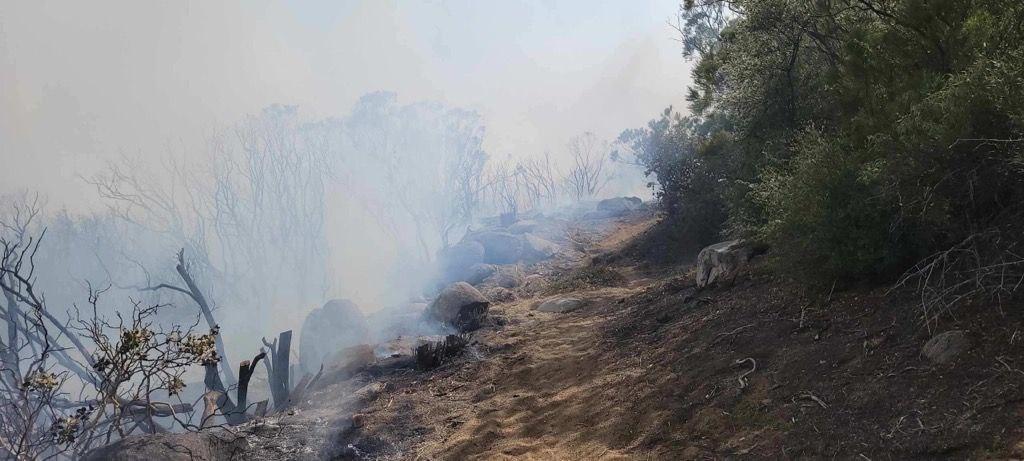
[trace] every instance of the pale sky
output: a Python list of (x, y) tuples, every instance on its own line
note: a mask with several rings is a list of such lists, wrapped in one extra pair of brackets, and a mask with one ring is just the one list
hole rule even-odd
[(200, 149), (209, 133), (273, 103), (297, 104), (301, 112), (313, 117), (346, 114), (360, 95), (377, 90), (395, 91), (403, 102), (431, 99), (480, 111), (488, 127), (486, 147), (493, 155), (529, 155), (549, 150), (557, 154), (571, 136), (587, 130), (611, 139), (623, 129), (642, 125), (667, 105), (681, 106), (689, 72), (667, 21), (678, 9), (678, 0), (388, 1), (123, 1), (13, 1), (0, 3), (0, 192), (29, 187), (44, 191), (54, 202), (77, 206), (90, 204), (92, 192), (77, 176), (92, 174), (104, 161), (126, 153), (154, 161), (171, 149)]

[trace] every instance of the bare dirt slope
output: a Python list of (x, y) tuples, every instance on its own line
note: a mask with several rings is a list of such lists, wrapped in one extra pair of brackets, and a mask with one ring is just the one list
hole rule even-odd
[[(453, 360), (431, 371), (418, 371), (410, 360), (379, 361), (310, 395), (291, 413), (256, 421), (236, 432), (247, 442), (231, 456), (247, 459), (816, 459), (1004, 459), (1024, 456), (1022, 421), (1024, 414), (1024, 331), (1021, 305), (971, 305), (935, 326), (935, 332), (959, 329), (970, 339), (970, 347), (950, 364), (937, 365), (920, 356), (921, 347), (930, 337), (910, 299), (878, 287), (838, 289), (823, 293), (808, 292), (801, 283), (777, 277), (759, 261), (730, 285), (698, 291), (684, 264), (651, 265), (649, 251), (659, 248), (652, 215), (641, 213), (629, 217), (561, 226), (573, 237), (560, 243), (571, 248), (552, 261), (527, 268), (538, 275), (517, 289), (518, 300), (493, 305), (487, 323), (473, 335), (472, 344)], [(539, 313), (534, 306), (551, 297), (578, 297), (584, 305), (568, 313)]]
[[(563, 459), (632, 458), (628, 438), (650, 425), (647, 416), (638, 414), (632, 393), (619, 386), (642, 375), (646, 365), (639, 358), (623, 360), (607, 353), (614, 347), (603, 330), (615, 316), (606, 306), (622, 306), (621, 301), (642, 291), (644, 282), (636, 283), (630, 268), (590, 270), (584, 257), (565, 269), (548, 274), (544, 284), (516, 301), (491, 307), (492, 325), (474, 334), (475, 345), (458, 361), (425, 374), (411, 372), (390, 378), (387, 392), (361, 412), (366, 413), (365, 424), (343, 437), (370, 457), (406, 459), (466, 459), (471, 457), (522, 459)], [(586, 246), (587, 253), (598, 254), (618, 247), (652, 224), (645, 216), (618, 221)], [(539, 301), (568, 296), (582, 300), (584, 306), (570, 313), (546, 313), (533, 310)]]
[[(650, 216), (617, 221), (589, 250), (601, 264), (584, 257), (573, 269), (549, 275), (547, 287), (524, 299), (493, 307), (493, 323), (475, 335), (475, 346), (455, 362), (424, 374), (408, 370), (380, 376), (387, 390), (359, 411), (358, 425), (336, 433), (333, 443), (352, 446), (349, 454), (378, 459), (625, 459), (808, 458), (907, 459), (1019, 457), (1024, 380), (1020, 308), (975, 305), (936, 328), (965, 330), (973, 346), (949, 365), (935, 365), (920, 356), (920, 347), (929, 337), (910, 301), (873, 287), (807, 296), (799, 283), (778, 278), (758, 265), (730, 286), (699, 291), (681, 266), (651, 268), (622, 250), (635, 238), (647, 238)], [(587, 302), (580, 310), (561, 314), (536, 312), (533, 306), (547, 296), (573, 296)]]

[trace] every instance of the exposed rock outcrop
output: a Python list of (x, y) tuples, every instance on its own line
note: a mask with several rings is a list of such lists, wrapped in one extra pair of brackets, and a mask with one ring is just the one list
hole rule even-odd
[(441, 251), (439, 255), (440, 267), (443, 277), (447, 282), (466, 280), (474, 274), (472, 270), (474, 266), (483, 262), (485, 255), (485, 247), (479, 242), (471, 240), (465, 240), (456, 244)]
[(484, 262), (492, 264), (510, 264), (519, 260), (522, 256), (524, 244), (522, 239), (517, 235), (505, 232), (491, 231), (487, 231), (469, 236), (472, 240), (480, 243), (484, 249)]
[(541, 312), (558, 313), (566, 313), (580, 308), (584, 303), (581, 299), (575, 298), (552, 298), (542, 302), (537, 306), (536, 310)]
[(320, 308), (314, 310), (308, 314), (303, 324), (300, 335), (299, 357), (301, 366), (306, 373), (316, 373), (325, 360), (338, 351), (348, 347), (368, 342), (368, 324), (366, 318), (357, 305), (348, 299), (336, 299), (330, 301)]
[(522, 236), (523, 242), (522, 259), (527, 262), (533, 262), (545, 260), (554, 256), (559, 250), (559, 246), (549, 241), (531, 234), (525, 234)]
[(732, 280), (755, 254), (754, 248), (746, 241), (737, 239), (718, 243), (705, 248), (698, 254), (696, 264), (696, 283), (698, 287), (705, 287), (718, 282)]
[(467, 275), (460, 281), (464, 281), (472, 285), (477, 285), (481, 283), (485, 280), (493, 276), (498, 270), (496, 266), (491, 264), (479, 263), (481, 264), (475, 264), (466, 271)]
[(608, 216), (620, 216), (640, 208), (643, 203), (641, 199), (637, 197), (618, 197), (601, 200), (597, 205), (597, 210), (604, 213)]
[(429, 318), (451, 326), (462, 332), (471, 331), (477, 329), (486, 313), (490, 303), (477, 289), (465, 282), (457, 282), (444, 289), (428, 307), (425, 313)]

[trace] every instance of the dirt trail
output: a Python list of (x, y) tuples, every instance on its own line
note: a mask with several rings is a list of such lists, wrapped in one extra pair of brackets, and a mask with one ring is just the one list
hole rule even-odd
[[(566, 225), (578, 238), (560, 243), (571, 248), (552, 261), (529, 268), (545, 281), (518, 289), (519, 300), (492, 306), (487, 324), (473, 335), (473, 343), (456, 360), (426, 373), (403, 367), (370, 367), (352, 379), (324, 389), (261, 439), (250, 440), (250, 446), (279, 446), (259, 458), (294, 459), (297, 452), (308, 458), (365, 459), (602, 459), (832, 458), (855, 459), (1020, 458), (1024, 451), (1024, 350), (1020, 341), (1024, 308), (965, 307), (963, 318), (939, 325), (940, 330), (963, 329), (973, 345), (952, 364), (935, 365), (920, 357), (920, 346), (930, 338), (910, 300), (886, 294), (886, 287), (849, 288), (817, 295), (796, 281), (779, 278), (757, 263), (732, 285), (698, 291), (683, 265), (651, 267), (646, 259), (625, 251), (635, 238), (649, 239), (653, 216), (640, 214), (627, 218)], [(568, 296), (584, 300), (582, 308), (566, 313), (545, 313), (534, 310), (539, 300)], [(353, 398), (353, 390), (366, 386), (384, 386), (369, 397)]]
[[(629, 459), (627, 447), (614, 448), (607, 438), (628, 428), (620, 427), (633, 411), (621, 387), (624, 378), (640, 376), (645, 365), (640, 361), (608, 371), (602, 362), (608, 359), (601, 329), (609, 317), (600, 311), (643, 288), (633, 282), (641, 278), (630, 271), (620, 271), (626, 277), (621, 286), (577, 288), (574, 282), (567, 291), (550, 286), (550, 282), (570, 276), (589, 259), (578, 254), (563, 255), (545, 267), (554, 269), (545, 275), (549, 284), (531, 297), (493, 306), (489, 314), (497, 321), (474, 334), (475, 343), (464, 358), (426, 374), (412, 373), (389, 377), (387, 391), (362, 411), (366, 416), (362, 427), (354, 429), (347, 437), (355, 447), (363, 447), (371, 457), (410, 459), (470, 459), (477, 456), (489, 459)], [(651, 225), (649, 215), (617, 221), (575, 225), (593, 237), (586, 252), (593, 255), (617, 249)], [(543, 313), (533, 309), (540, 300), (568, 296), (584, 300), (584, 307), (569, 313)], [(595, 397), (603, 403), (595, 406)]]
[[(470, 459), (476, 457), (491, 459), (599, 459), (636, 458), (622, 434), (644, 432), (645, 420), (655, 416), (639, 414), (632, 401), (634, 397), (624, 385), (644, 375), (645, 364), (641, 358), (619, 357), (603, 329), (611, 317), (610, 307), (646, 288), (646, 281), (629, 266), (615, 269), (626, 277), (616, 286), (586, 286), (589, 278), (574, 279), (575, 271), (589, 262), (588, 258), (570, 255), (550, 265), (561, 269), (546, 274), (548, 285), (533, 296), (492, 307), (490, 314), (497, 323), (478, 332), (468, 357), (427, 374), (410, 373), (390, 378), (387, 392), (365, 409), (365, 424), (346, 437), (356, 447), (366, 447), (373, 457), (411, 459)], [(600, 232), (591, 227), (583, 230), (597, 233), (586, 250), (591, 255), (616, 250), (652, 225), (649, 215), (603, 224)], [(584, 300), (584, 307), (570, 313), (544, 313), (533, 310), (540, 299), (569, 296)], [(559, 284), (561, 278), (573, 282)]]

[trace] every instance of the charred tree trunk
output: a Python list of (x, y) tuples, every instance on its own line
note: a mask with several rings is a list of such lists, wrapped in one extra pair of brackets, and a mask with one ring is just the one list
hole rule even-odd
[[(184, 261), (184, 249), (181, 249), (178, 254), (178, 263), (176, 266), (176, 270), (188, 289), (186, 293), (194, 300), (199, 307), (208, 325), (211, 330), (220, 329), (213, 316), (211, 307), (203, 294), (188, 271)], [(223, 361), (227, 363), (226, 351), (221, 336), (216, 334), (215, 341), (217, 351)], [(226, 380), (230, 383), (237, 382), (229, 367), (224, 367), (223, 372)], [(186, 291), (179, 289), (179, 291)]]
[(248, 403), (247, 397), (248, 391), (248, 387), (250, 380), (258, 362), (266, 357), (266, 352), (261, 352), (251, 361), (242, 361), (239, 367), (239, 379), (236, 397), (238, 410), (245, 414)]
[(279, 334), (279, 338), (272, 343), (268, 343), (264, 338), (264, 343), (270, 351), (270, 361), (265, 363), (267, 367), (271, 391), (274, 402), (274, 406), (275, 410), (280, 411), (287, 407), (289, 403), (290, 381), (289, 377), (290, 369), (290, 347), (292, 335), (292, 331), (288, 330)]
[[(233, 425), (241, 424), (245, 422), (245, 418), (244, 409), (240, 410), (230, 398), (222, 381), (216, 364), (207, 364), (204, 382), (208, 390), (207, 407), (209, 407), (211, 400), (215, 403), (216, 407), (225, 418), (228, 424)], [(209, 398), (209, 392), (213, 392), (217, 394), (215, 398)], [(212, 415), (205, 415), (204, 420), (212, 419)]]

